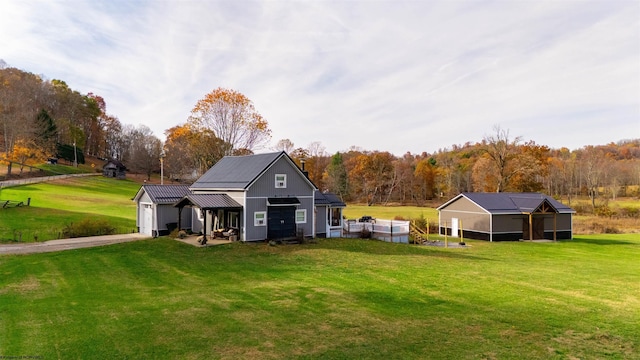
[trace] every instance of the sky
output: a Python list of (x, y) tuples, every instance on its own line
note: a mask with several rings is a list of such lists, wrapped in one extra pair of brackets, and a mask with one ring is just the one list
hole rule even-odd
[(354, 148), (372, 151), (388, 151), (396, 155), (430, 153), (494, 135), (496, 126), (509, 132), (509, 136), (555, 148), (566, 147), (570, 149), (640, 138), (640, 0), (452, 0), (343, 0), (251, 1), (237, 0), (185, 1), (7, 0), (0, 6), (0, 56), (8, 65), (52, 79), (64, 80), (73, 90), (100, 95), (106, 100), (107, 112), (125, 124), (146, 125), (163, 141), (165, 130), (185, 123), (197, 101), (218, 87), (237, 90), (252, 100), (257, 111), (268, 121), (272, 134), (271, 145), (255, 152), (271, 151), (279, 139), (288, 139), (302, 149), (316, 142), (329, 154)]

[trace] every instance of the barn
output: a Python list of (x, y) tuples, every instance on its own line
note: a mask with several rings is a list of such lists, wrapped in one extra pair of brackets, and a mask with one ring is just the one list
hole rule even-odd
[(439, 231), (441, 235), (459, 236), (461, 228), (465, 238), (494, 241), (543, 240), (572, 239), (572, 217), (575, 211), (571, 208), (548, 196), (540, 193), (480, 193), (466, 192), (456, 196), (437, 208), (439, 215)]

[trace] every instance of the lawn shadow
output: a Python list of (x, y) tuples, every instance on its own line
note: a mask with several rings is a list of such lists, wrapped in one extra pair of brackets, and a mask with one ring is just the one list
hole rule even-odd
[(392, 243), (376, 240), (348, 239), (340, 239), (338, 240), (333, 239), (329, 240), (321, 240), (311, 246), (318, 248), (374, 255), (382, 255), (391, 256), (396, 255), (418, 256), (476, 260), (490, 260), (468, 253), (470, 247), (452, 247), (446, 248), (438, 246), (418, 245), (399, 243)]

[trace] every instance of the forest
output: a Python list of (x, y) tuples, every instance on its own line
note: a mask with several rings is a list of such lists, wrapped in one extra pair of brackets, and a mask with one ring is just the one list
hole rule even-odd
[(35, 164), (54, 158), (69, 162), (82, 162), (85, 156), (120, 160), (132, 172), (144, 174), (150, 179), (162, 170), (168, 181), (189, 183), (202, 174), (223, 156), (249, 154), (258, 151), (285, 151), (305, 171), (320, 190), (334, 192), (346, 201), (371, 205), (400, 204), (423, 205), (449, 198), (461, 192), (485, 191), (542, 192), (568, 202), (577, 197), (587, 197), (594, 209), (609, 199), (640, 196), (640, 138), (624, 139), (606, 144), (596, 144), (577, 149), (555, 149), (510, 134), (508, 130), (494, 125), (492, 135), (486, 136), (479, 142), (458, 144), (430, 153), (395, 155), (388, 152), (350, 147), (334, 154), (327, 153), (321, 142), (317, 141), (303, 147), (297, 146), (289, 139), (282, 139), (269, 147), (271, 136), (267, 121), (254, 109), (251, 101), (237, 91), (219, 88), (206, 95), (195, 105), (191, 116), (165, 132), (166, 139), (163, 143), (148, 127), (124, 124), (115, 116), (108, 113), (105, 99), (94, 93), (83, 94), (72, 89), (63, 80), (52, 80), (9, 66), (0, 59), (0, 163)]

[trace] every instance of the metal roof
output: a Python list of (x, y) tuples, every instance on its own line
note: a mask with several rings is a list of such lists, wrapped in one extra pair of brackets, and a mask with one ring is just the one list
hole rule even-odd
[(246, 189), (257, 177), (283, 154), (283, 152), (270, 153), (242, 156), (225, 156), (197, 180), (191, 187), (191, 189)]
[(346, 207), (346, 205), (335, 193), (325, 192), (325, 193), (317, 191), (314, 196), (314, 201), (315, 205), (328, 205), (332, 207)]
[(134, 199), (137, 201), (143, 192), (147, 194), (153, 203), (158, 204), (172, 204), (181, 199), (185, 196), (190, 193), (188, 185), (160, 185), (151, 184), (147, 185), (142, 185)]
[(465, 197), (479, 206), (488, 212), (495, 214), (500, 213), (504, 214), (513, 213), (530, 213), (535, 211), (545, 202), (551, 206), (557, 213), (575, 213), (575, 210), (563, 204), (551, 197), (540, 193), (511, 193), (507, 192), (493, 193), (468, 192), (460, 194), (436, 209), (441, 210), (461, 197)]
[(179, 201), (175, 202), (174, 207), (194, 206), (203, 209), (242, 209), (241, 205), (226, 194), (191, 194), (187, 195)]
[(279, 206), (296, 205), (300, 205), (300, 200), (296, 197), (270, 197), (266, 199), (269, 206)]

